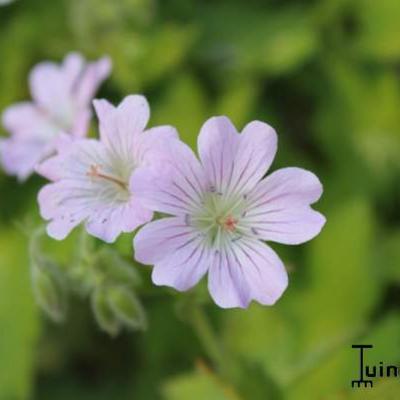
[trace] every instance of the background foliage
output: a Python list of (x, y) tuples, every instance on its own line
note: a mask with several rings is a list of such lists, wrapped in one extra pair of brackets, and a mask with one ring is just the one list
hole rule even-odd
[[(350, 347), (353, 342), (372, 342), (375, 346), (370, 362), (400, 363), (400, 4), (399, 0), (288, 0), (206, 1), (184, 0), (19, 0), (0, 8), (0, 108), (29, 96), (26, 77), (33, 64), (44, 59), (60, 60), (69, 50), (79, 50), (92, 59), (108, 53), (115, 63), (112, 76), (98, 94), (118, 103), (127, 93), (145, 93), (152, 106), (151, 124), (166, 123), (177, 126), (183, 140), (194, 146), (199, 128), (207, 117), (226, 113), (241, 129), (249, 119), (268, 120), (279, 132), (280, 148), (273, 169), (292, 164), (313, 170), (321, 177), (326, 190), (318, 208), (329, 218), (323, 233), (313, 242), (293, 248), (274, 245), (289, 268), (291, 285), (275, 308), (253, 305), (247, 310), (221, 310), (209, 302), (202, 287), (187, 295), (175, 295), (171, 290), (151, 287), (148, 269), (131, 262), (131, 235), (125, 235), (114, 247), (123, 253), (130, 266), (137, 269), (142, 282), (138, 294), (147, 312), (148, 328), (146, 332), (125, 332), (113, 339), (97, 329), (89, 302), (74, 298), (69, 302), (67, 322), (58, 326), (47, 320), (34, 303), (30, 282), (27, 235), (39, 219), (35, 197), (43, 181), (35, 176), (22, 186), (0, 172), (0, 400), (162, 399), (167, 400), (349, 399), (397, 399), (400, 392), (398, 380), (388, 379), (376, 384), (373, 390), (350, 391), (350, 382), (357, 370), (355, 353)], [(240, 368), (227, 379), (215, 367), (188, 320), (187, 302), (193, 297), (204, 304), (226, 355), (224, 362)], [(57, 257), (65, 260), (76, 242), (73, 237), (61, 245), (49, 243)]]

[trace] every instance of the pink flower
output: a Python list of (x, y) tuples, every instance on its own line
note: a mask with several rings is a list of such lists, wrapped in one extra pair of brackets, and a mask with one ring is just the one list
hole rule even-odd
[(127, 96), (117, 108), (105, 100), (95, 100), (94, 104), (100, 123), (100, 140), (88, 139), (72, 140), (68, 137), (61, 137), (58, 143), (58, 155), (43, 162), (38, 169), (39, 173), (53, 181), (41, 189), (38, 198), (42, 217), (50, 221), (46, 230), (50, 236), (60, 240), (66, 237), (74, 227), (84, 221), (87, 232), (107, 242), (113, 242), (121, 232), (131, 232), (140, 225), (151, 220), (152, 212), (142, 206), (139, 196), (132, 196), (131, 177), (136, 171), (163, 161), (163, 149), (169, 141), (174, 141), (177, 136), (176, 129), (166, 126), (158, 127), (143, 131), (149, 119), (149, 105), (143, 96)]
[(68, 54), (61, 65), (50, 62), (43, 62), (35, 66), (30, 74), (29, 81), (33, 102), (22, 102), (11, 106), (3, 112), (3, 126), (11, 133), (11, 137), (0, 141), (0, 154), (3, 167), (8, 174), (17, 176), (21, 182), (32, 174), (36, 165), (52, 154), (55, 149), (55, 143), (59, 134), (64, 132), (79, 137), (86, 135), (91, 115), (90, 104), (99, 85), (110, 74), (111, 64), (109, 58), (103, 58), (93, 63), (86, 63), (82, 56), (75, 53)]
[(227, 117), (215, 117), (207, 121), (202, 128), (198, 140), (200, 163), (189, 148), (181, 142), (172, 142), (167, 145), (175, 157), (168, 170), (164, 167), (164, 173), (149, 180), (150, 171), (142, 170), (131, 179), (134, 190), (148, 207), (172, 216), (149, 223), (138, 232), (134, 240), (135, 258), (143, 264), (154, 264), (152, 279), (156, 285), (167, 285), (182, 291), (190, 289), (208, 272), (208, 288), (215, 302), (223, 308), (238, 307), (246, 308), (253, 299), (266, 306), (275, 303), (287, 286), (288, 278), (283, 263), (272, 249), (263, 241), (273, 241), (288, 244), (298, 244), (310, 240), (319, 233), (325, 222), (325, 218), (310, 207), (322, 195), (322, 185), (316, 176), (310, 172), (299, 168), (281, 168), (262, 180), (274, 158), (277, 148), (277, 135), (269, 125), (258, 121), (250, 122), (240, 135)]

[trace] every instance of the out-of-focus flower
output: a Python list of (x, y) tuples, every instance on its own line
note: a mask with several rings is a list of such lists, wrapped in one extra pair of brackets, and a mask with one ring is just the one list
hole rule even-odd
[(299, 168), (287, 168), (281, 169), (262, 179), (273, 160), (277, 149), (277, 137), (275, 131), (267, 124), (257, 121), (250, 122), (240, 135), (227, 117), (214, 117), (205, 123), (199, 135), (198, 146), (201, 163), (187, 146), (180, 142), (169, 142), (169, 150), (176, 155), (169, 166), (149, 181), (148, 176), (151, 172), (143, 170), (132, 178), (132, 186), (147, 207), (173, 216), (149, 223), (139, 231), (134, 240), (135, 258), (145, 264), (154, 264), (152, 279), (155, 284), (170, 286), (182, 291), (190, 289), (208, 272), (208, 288), (215, 302), (223, 308), (236, 307), (246, 308), (253, 299), (267, 305), (275, 303), (287, 286), (288, 280), (284, 265), (276, 254), (264, 241), (274, 241), (287, 244), (298, 244), (311, 239), (319, 233), (325, 222), (325, 218), (309, 206), (322, 195), (322, 185), (316, 176), (310, 172)]
[(111, 61), (106, 57), (92, 63), (86, 63), (82, 56), (76, 53), (69, 53), (61, 65), (50, 62), (43, 62), (35, 66), (28, 77), (33, 102), (21, 102), (8, 107), (4, 112), (2, 118), (4, 128), (10, 132), (11, 136), (0, 141), (0, 155), (2, 164), (6, 172), (11, 175), (16, 175), (21, 182), (32, 174), (36, 165), (52, 154), (55, 149), (55, 143), (60, 133), (67, 133), (77, 137), (81, 137), (86, 135), (91, 116), (90, 105), (98, 87), (109, 74), (111, 69)]
[(94, 100), (94, 104), (100, 123), (100, 140), (88, 139), (73, 140), (64, 136), (59, 140), (58, 147), (59, 154), (43, 162), (37, 172), (53, 181), (41, 189), (38, 198), (42, 217), (50, 221), (46, 229), (50, 236), (60, 240), (66, 237), (73, 228), (84, 221), (87, 232), (107, 242), (113, 242), (120, 233), (132, 231), (142, 224), (151, 220), (153, 213), (142, 206), (140, 198), (132, 195), (131, 175), (145, 166), (149, 167), (163, 161), (164, 149), (169, 141), (175, 141), (177, 137), (176, 130), (169, 126), (161, 126), (144, 131), (150, 115), (148, 103), (143, 96), (133, 95), (125, 98), (119, 106), (115, 107), (105, 100)]

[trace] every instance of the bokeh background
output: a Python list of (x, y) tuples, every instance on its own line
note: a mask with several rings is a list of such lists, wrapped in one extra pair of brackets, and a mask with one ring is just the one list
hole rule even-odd
[[(39, 223), (36, 195), (44, 180), (34, 176), (22, 185), (0, 171), (0, 400), (154, 400), (363, 399), (400, 399), (400, 381), (394, 378), (377, 381), (373, 389), (351, 391), (350, 380), (357, 378), (357, 356), (350, 344), (371, 343), (376, 347), (368, 354), (369, 363), (400, 363), (400, 2), (396, 0), (246, 0), (118, 0), (18, 0), (0, 8), (0, 108), (29, 97), (27, 75), (32, 66), (43, 59), (59, 61), (71, 50), (78, 50), (91, 60), (108, 53), (114, 64), (111, 78), (103, 85), (98, 95), (117, 103), (128, 93), (144, 93), (152, 106), (151, 124), (174, 124), (183, 139), (193, 147), (201, 124), (210, 116), (227, 114), (240, 129), (253, 118), (267, 121), (278, 130), (280, 147), (272, 169), (290, 165), (311, 169), (319, 175), (326, 190), (317, 207), (329, 220), (321, 235), (310, 243), (293, 247), (272, 245), (284, 260), (290, 274), (290, 287), (275, 307), (262, 307), (254, 304), (247, 310), (220, 310), (211, 302), (200, 285), (196, 293), (182, 294), (150, 285), (150, 270), (131, 262), (131, 235), (126, 235), (114, 246), (140, 274), (143, 284), (136, 290), (148, 316), (147, 332), (125, 332), (112, 339), (96, 326), (89, 300), (70, 295), (67, 320), (61, 325), (52, 323), (37, 307), (31, 290), (28, 243), (32, 226)], [(234, 363), (240, 372), (229, 380), (220, 373), (190, 320), (189, 297), (202, 305), (227, 359), (220, 362)], [(74, 237), (63, 243), (50, 243), (52, 254), (68, 263), (68, 256), (77, 243)]]

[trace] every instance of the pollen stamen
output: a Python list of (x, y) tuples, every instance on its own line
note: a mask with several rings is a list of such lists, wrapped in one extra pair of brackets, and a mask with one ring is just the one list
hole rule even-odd
[(99, 165), (91, 165), (86, 175), (92, 178), (101, 178), (109, 181), (114, 183), (118, 185), (125, 190), (129, 189), (127, 183), (119, 179), (112, 176), (101, 173), (100, 170), (101, 166)]
[(229, 215), (226, 217), (218, 217), (216, 220), (217, 224), (221, 227), (226, 231), (230, 232), (234, 232), (236, 230), (236, 226), (238, 222), (233, 216)]

